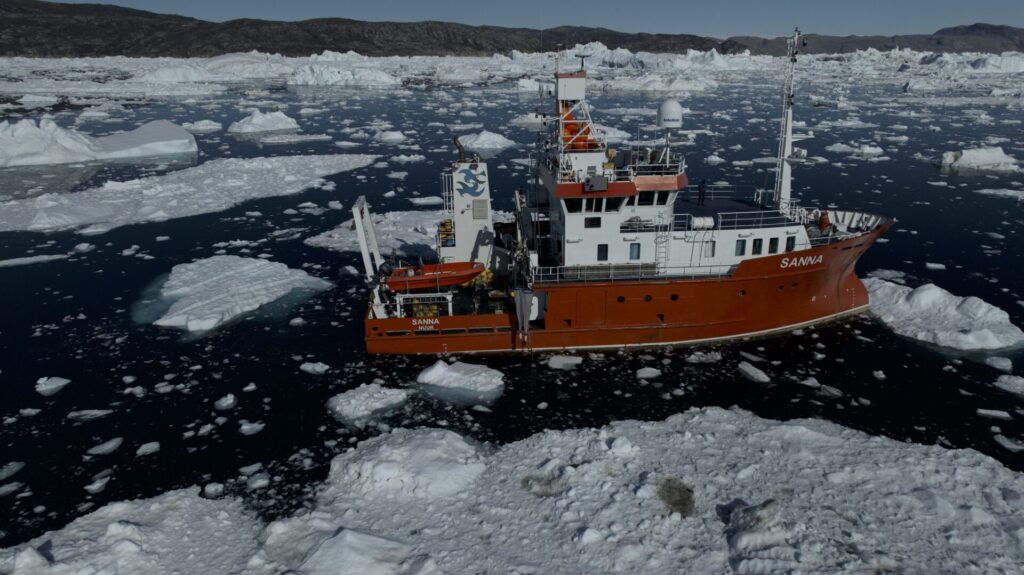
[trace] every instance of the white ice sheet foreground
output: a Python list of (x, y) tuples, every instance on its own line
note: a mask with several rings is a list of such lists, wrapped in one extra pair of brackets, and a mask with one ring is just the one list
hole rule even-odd
[(993, 350), (1017, 346), (1024, 344), (1024, 332), (1010, 322), (1008, 314), (1003, 310), (976, 297), (959, 297), (933, 284), (925, 284), (915, 289), (878, 278), (868, 278), (863, 281), (869, 292), (871, 313), (880, 319), (898, 334), (938, 346), (967, 351), (978, 350)]
[(155, 321), (155, 325), (178, 328), (193, 332), (210, 330), (232, 319), (280, 298), (297, 289), (321, 290), (333, 287), (330, 282), (311, 276), (304, 271), (289, 268), (283, 264), (256, 258), (246, 258), (229, 255), (219, 255), (194, 262), (175, 266), (161, 289), (161, 296), (175, 301), (164, 315)]
[[(618, 422), (601, 429), (548, 431), (491, 451), (443, 429), (398, 430), (360, 443), (355, 450), (336, 456), (313, 509), (262, 528), (237, 499), (204, 500), (196, 488), (171, 492), (155, 498), (109, 505), (24, 545), (0, 551), (0, 572), (39, 573), (48, 562), (35, 548), (49, 541), (55, 572), (92, 572), (101, 566), (122, 565), (121, 572), (151, 573), (198, 572), (269, 574), (293, 570), (308, 574), (336, 573), (341, 564), (357, 566), (360, 573), (615, 573), (740, 573), (1014, 572), (1024, 560), (1024, 536), (1018, 524), (1024, 509), (1024, 476), (977, 452), (898, 442), (815, 420), (769, 421), (740, 410), (694, 409), (661, 422)], [(692, 488), (692, 513), (686, 513), (686, 486)]]
[(195, 139), (187, 130), (167, 120), (158, 120), (147, 123), (132, 131), (100, 137), (93, 137), (76, 130), (62, 128), (49, 118), (43, 118), (37, 123), (32, 120), (22, 120), (16, 123), (0, 122), (0, 167), (55, 164), (189, 154), (196, 154), (198, 149)]
[(103, 186), (69, 194), (46, 194), (36, 197), (0, 202), (0, 231), (37, 231), (46, 232), (83, 227), (82, 233), (101, 233), (120, 226), (189, 216), (220, 211), (252, 199), (295, 194), (322, 183), (321, 178), (331, 174), (363, 167), (373, 162), (376, 157), (365, 155), (306, 155), (298, 156), (212, 160), (197, 166), (165, 174), (123, 182), (107, 182)]

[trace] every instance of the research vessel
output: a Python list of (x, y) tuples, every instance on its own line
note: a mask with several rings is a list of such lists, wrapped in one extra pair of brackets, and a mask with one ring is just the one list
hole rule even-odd
[(861, 312), (868, 306), (868, 294), (854, 270), (858, 258), (894, 223), (890, 217), (857, 211), (803, 206), (792, 195), (792, 167), (802, 159), (792, 144), (810, 135), (793, 133), (794, 71), (801, 38), (798, 30), (789, 40), (774, 186), (747, 188), (689, 183), (685, 161), (672, 145), (682, 125), (683, 108), (671, 99), (660, 106), (657, 119), (664, 136), (623, 150), (611, 149), (592, 120), (586, 97), (587, 72), (582, 57), (579, 70), (555, 72), (550, 137), (532, 160), (531, 184), (514, 195), (513, 221), (495, 222), (486, 161), (463, 153), (441, 173), (442, 216), (436, 232), (437, 263), (393, 263), (381, 254), (366, 198), (360, 197), (352, 209), (370, 292), (364, 323), (366, 350), (374, 354), (422, 354), (616, 348), (701, 343), (787, 331)]

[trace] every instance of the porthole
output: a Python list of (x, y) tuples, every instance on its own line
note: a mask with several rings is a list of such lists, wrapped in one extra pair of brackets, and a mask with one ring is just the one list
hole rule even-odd
[(678, 294), (672, 294), (670, 297), (671, 301), (678, 301), (679, 297)]
[(653, 299), (651, 295), (645, 295), (643, 299), (644, 299), (645, 302), (649, 302)]
[(740, 297), (744, 297), (747, 293), (745, 289), (740, 289), (742, 290), (739, 290), (738, 294)]
[(616, 300), (619, 303), (624, 303), (625, 301), (625, 300), (624, 296), (621, 296), (621, 295), (617, 297)]
[(784, 287), (784, 285), (780, 285), (777, 287), (778, 291), (783, 291)]

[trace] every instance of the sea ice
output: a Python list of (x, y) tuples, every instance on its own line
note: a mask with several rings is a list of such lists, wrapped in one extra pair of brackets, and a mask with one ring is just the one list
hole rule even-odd
[(33, 231), (48, 232), (85, 226), (84, 233), (100, 233), (124, 225), (165, 220), (224, 210), (245, 201), (260, 198), (295, 194), (321, 183), (324, 176), (369, 165), (374, 160), (373, 156), (340, 154), (239, 159), (228, 158), (209, 161), (197, 166), (161, 175), (122, 182), (107, 182), (103, 186), (69, 194), (44, 194), (34, 198), (15, 199), (0, 203), (0, 231)]
[(485, 366), (459, 362), (449, 363), (439, 359), (434, 365), (422, 371), (417, 377), (417, 381), (425, 392), (444, 401), (459, 405), (488, 404), (496, 400), (504, 391), (504, 375), (499, 371)]
[(737, 368), (743, 376), (752, 381), (758, 383), (767, 383), (771, 381), (770, 377), (765, 372), (746, 361), (742, 361), (737, 366)]
[(44, 255), (30, 256), (0, 260), (0, 268), (21, 266), (60, 260), (67, 259), (69, 256), (65, 254), (54, 254), (50, 255)]
[(994, 385), (1008, 392), (1024, 398), (1024, 377), (1009, 375), (1002, 375), (995, 381)]
[(319, 62), (297, 69), (288, 80), (288, 84), (295, 85), (328, 86), (351, 88), (355, 87), (372, 88), (389, 88), (401, 85), (401, 80), (382, 70), (373, 68), (360, 68), (352, 69), (341, 66), (335, 66)]
[(548, 367), (552, 369), (569, 371), (573, 370), (583, 362), (583, 358), (578, 356), (558, 355), (554, 355), (548, 359), (547, 363)]
[(299, 367), (300, 370), (311, 375), (322, 375), (330, 370), (330, 366), (321, 362), (304, 362)]
[(397, 144), (405, 141), (408, 138), (400, 131), (381, 131), (374, 135), (373, 139), (378, 142), (388, 144)]
[(1017, 189), (979, 189), (974, 191), (980, 194), (1012, 199), (1015, 199), (1019, 201), (1024, 201), (1024, 189), (1019, 190)]
[(36, 391), (41, 395), (46, 396), (51, 396), (57, 393), (65, 386), (72, 381), (63, 377), (47, 377), (39, 378), (35, 386)]
[(136, 456), (143, 456), (152, 454), (158, 452), (160, 449), (160, 442), (149, 442), (141, 445), (139, 447), (136, 451)]
[(376, 416), (401, 406), (406, 402), (410, 394), (409, 390), (384, 387), (377, 383), (365, 384), (331, 397), (326, 405), (334, 417), (344, 424), (361, 427), (369, 420)]
[(300, 127), (297, 122), (280, 111), (269, 112), (265, 114), (258, 110), (253, 110), (250, 116), (231, 124), (228, 128), (228, 133), (236, 133), (245, 134), (262, 132), (292, 130), (296, 130)]
[(0, 122), (0, 167), (69, 163), (104, 160), (114, 160), (171, 155), (196, 154), (198, 149), (194, 136), (180, 126), (165, 120), (152, 121), (128, 132), (101, 137), (93, 137), (77, 131), (60, 127), (52, 119), (44, 118), (37, 123), (32, 120), (22, 120), (16, 123)]
[(222, 123), (211, 120), (199, 120), (194, 122), (187, 122), (182, 124), (182, 127), (190, 132), (195, 133), (204, 134), (219, 131), (222, 129)]
[(123, 437), (116, 437), (114, 438), (99, 444), (86, 451), (90, 455), (104, 455), (112, 453), (118, 449), (119, 449), (123, 442)]
[(932, 344), (959, 350), (993, 350), (1016, 346), (1024, 343), (1024, 332), (1012, 324), (1006, 312), (976, 297), (959, 297), (933, 284), (926, 284), (914, 289), (877, 278), (869, 278), (863, 281), (870, 294), (871, 312), (898, 334)]
[[(437, 225), (443, 217), (441, 211), (394, 211), (381, 214), (373, 213), (372, 219), (382, 253), (398, 253), (412, 257), (420, 256), (428, 257), (434, 254)], [(304, 240), (307, 245), (343, 252), (358, 252), (360, 248), (358, 238), (355, 232), (352, 220), (347, 220), (335, 228)]]
[[(117, 565), (120, 573), (236, 573), (335, 572), (342, 566), (394, 574), (509, 572), (531, 566), (548, 573), (648, 572), (729, 573), (808, 572), (820, 573), (919, 570), (923, 572), (1016, 572), (1021, 559), (1015, 521), (1020, 514), (1024, 477), (977, 451), (899, 442), (811, 419), (772, 422), (743, 411), (711, 408), (689, 410), (660, 422), (624, 421), (600, 428), (547, 431), (492, 449), (479, 448), (451, 431), (434, 429), (397, 430), (368, 440), (334, 458), (328, 478), (309, 509), (265, 526), (217, 483), (200, 490), (194, 487), (142, 500), (110, 504), (25, 544), (0, 551), (0, 572), (96, 572), (100, 566)], [(1000, 433), (992, 439), (1007, 450), (1022, 451), (1024, 444)], [(689, 517), (679, 513), (680, 491), (689, 495)], [(969, 532), (971, 537), (949, 538), (951, 530)], [(850, 524), (871, 525), (873, 529), (850, 531)]]
[(219, 255), (194, 262), (175, 266), (160, 291), (163, 297), (174, 301), (165, 314), (154, 322), (155, 325), (198, 331), (210, 330), (234, 318), (254, 310), (295, 290), (324, 290), (333, 286), (330, 282), (311, 276), (304, 271), (289, 268), (283, 264), (256, 258), (246, 258), (230, 255)]

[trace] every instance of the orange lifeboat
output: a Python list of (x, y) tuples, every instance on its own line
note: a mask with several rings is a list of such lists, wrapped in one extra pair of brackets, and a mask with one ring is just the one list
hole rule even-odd
[(470, 281), (483, 272), (485, 268), (484, 264), (476, 262), (450, 262), (446, 263), (397, 268), (387, 277), (387, 288), (393, 291), (415, 291), (448, 287), (465, 283)]

